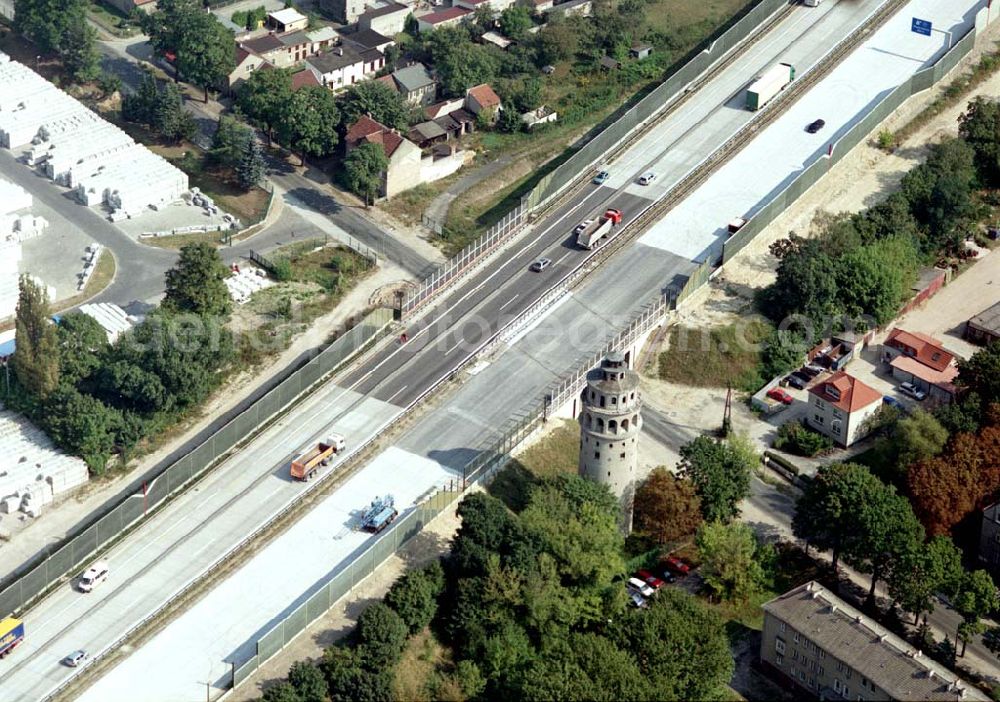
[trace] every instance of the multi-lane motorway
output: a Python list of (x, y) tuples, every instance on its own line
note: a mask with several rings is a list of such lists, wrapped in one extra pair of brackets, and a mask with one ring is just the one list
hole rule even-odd
[[(882, 3), (878, 0), (854, 0), (796, 9), (768, 34), (611, 165), (613, 177), (606, 186), (584, 188), (568, 203), (537, 224), (491, 264), (467, 280), (408, 331), (410, 342), (389, 348), (349, 376), (322, 389), (109, 553), (113, 577), (96, 592), (84, 596), (63, 588), (27, 613), (28, 639), (17, 655), (0, 665), (0, 700), (38, 699), (73, 673), (58, 666), (59, 658), (77, 647), (97, 652), (163, 602), (303, 488), (285, 475), (290, 455), (331, 426), (358, 445), (461, 360), (506, 317), (526, 308), (587, 254), (574, 248), (569, 232), (581, 219), (612, 203), (631, 219), (751, 117), (732, 102), (751, 77), (778, 60), (791, 61), (803, 72)], [(517, 338), (445, 403), (362, 469), (307, 516), (296, 523), (108, 673), (83, 695), (82, 700), (198, 700), (225, 683), (231, 664), (245, 661), (255, 638), (325, 575), (343, 567), (366, 540), (349, 530), (353, 513), (378, 493), (391, 490), (404, 508), (460, 467), (512, 412), (536, 401), (545, 387), (603, 345), (605, 335), (652, 295), (683, 280), (707, 249), (687, 254), (697, 233), (678, 228), (674, 240), (658, 239), (655, 245), (634, 244), (600, 269), (521, 338)], [(914, 6), (942, 27), (954, 27), (974, 0), (914, 0)], [(760, 199), (778, 184), (752, 170), (739, 176)], [(792, 143), (802, 163), (819, 149), (828, 135), (818, 135), (816, 143)], [(727, 207), (706, 212), (705, 229), (713, 229), (734, 215)], [(555, 262), (544, 274), (527, 272), (531, 260), (544, 254)], [(826, 109), (822, 82), (799, 102), (816, 99), (812, 109)], [(646, 169), (658, 172), (658, 184), (645, 188), (632, 181)], [(940, 43), (912, 56), (914, 71), (940, 48)], [(893, 47), (893, 36), (878, 34), (885, 48)], [(789, 128), (779, 120), (764, 132)], [(843, 120), (855, 119), (865, 100)], [(831, 131), (844, 126), (827, 119)]]

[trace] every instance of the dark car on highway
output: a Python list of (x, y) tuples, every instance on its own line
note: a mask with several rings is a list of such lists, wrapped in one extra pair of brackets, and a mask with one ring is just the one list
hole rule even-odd
[(825, 125), (825, 121), (822, 119), (817, 119), (806, 126), (806, 131), (811, 134), (814, 134), (821, 130)]

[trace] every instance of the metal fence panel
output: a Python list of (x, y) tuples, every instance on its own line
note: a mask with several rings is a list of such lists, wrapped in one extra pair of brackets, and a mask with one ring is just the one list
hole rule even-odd
[(285, 619), (282, 625), (283, 645), (287, 645), (298, 633), (302, 631), (311, 620), (308, 616), (308, 602), (305, 602), (288, 615)]
[(313, 621), (323, 615), (331, 606), (330, 591), (330, 583), (327, 586), (322, 588), (313, 595), (307, 602), (307, 615), (309, 622)]
[(282, 625), (279, 623), (262, 637), (257, 641), (257, 656), (260, 663), (265, 662), (278, 652), (283, 646)]
[(252, 675), (258, 669), (258, 656), (254, 655), (247, 662), (240, 666), (234, 668), (233, 675), (233, 685), (234, 687), (240, 684)]
[(24, 601), (22, 598), (22, 583), (19, 581), (0, 592), (0, 612), (4, 616), (17, 610), (21, 607)]
[(124, 502), (119, 508), (122, 515), (122, 524), (126, 527), (142, 517), (144, 512), (144, 503), (141, 497), (132, 497)]

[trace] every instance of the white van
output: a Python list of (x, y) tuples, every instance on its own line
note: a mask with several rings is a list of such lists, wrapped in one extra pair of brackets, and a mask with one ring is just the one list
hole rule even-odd
[(630, 577), (627, 583), (628, 589), (641, 595), (646, 598), (652, 597), (655, 593), (655, 590), (647, 583), (635, 577)]
[(93, 565), (81, 575), (77, 584), (78, 588), (81, 592), (91, 592), (94, 587), (106, 580), (110, 572), (108, 563), (104, 561), (99, 561)]

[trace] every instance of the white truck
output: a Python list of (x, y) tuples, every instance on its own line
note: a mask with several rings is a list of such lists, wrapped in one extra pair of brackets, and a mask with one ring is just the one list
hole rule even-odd
[(756, 78), (748, 87), (746, 98), (746, 106), (748, 110), (755, 111), (760, 109), (795, 79), (795, 69), (793, 65), (786, 63), (778, 63)]
[(609, 207), (600, 218), (585, 220), (574, 229), (577, 239), (578, 246), (589, 250), (595, 248), (605, 236), (609, 234), (622, 220), (622, 211)]

